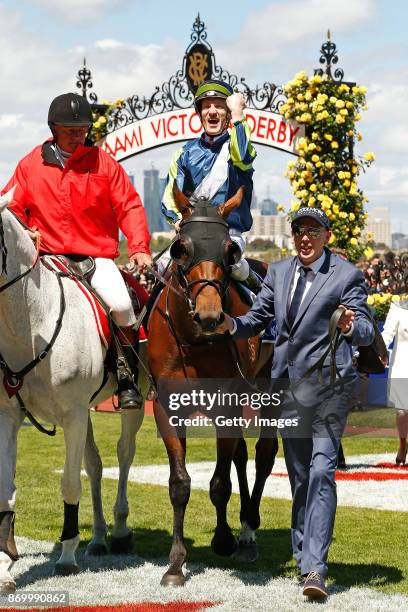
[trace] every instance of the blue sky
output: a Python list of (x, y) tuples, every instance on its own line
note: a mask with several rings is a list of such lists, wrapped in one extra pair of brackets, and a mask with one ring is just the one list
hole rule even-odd
[[(100, 99), (126, 97), (135, 93), (148, 95), (180, 67), (185, 49), (189, 43), (192, 23), (199, 12), (207, 27), (208, 39), (214, 50), (218, 64), (247, 80), (251, 86), (268, 80), (283, 84), (302, 68), (310, 73), (318, 66), (319, 52), (329, 26), (339, 52), (339, 66), (344, 69), (346, 78), (368, 87), (368, 109), (360, 125), (364, 138), (357, 152), (375, 151), (376, 163), (360, 181), (370, 201), (368, 210), (374, 206), (389, 206), (395, 230), (408, 231), (408, 122), (406, 116), (406, 101), (408, 97), (408, 46), (406, 31), (408, 12), (407, 3), (401, 0), (260, 0), (225, 2), (210, 0), (204, 2), (177, 0), (173, 2), (137, 0), (23, 0), (18, 1), (0, 0), (0, 50), (0, 81), (2, 85), (0, 104), (0, 183), (4, 184), (19, 159), (48, 135), (46, 116), (50, 100), (62, 91), (75, 90), (75, 76), (85, 54), (94, 78), (94, 88)], [(273, 198), (287, 205), (292, 196), (287, 180), (283, 175), (288, 158), (285, 154), (259, 146), (254, 182), (258, 197), (264, 197), (268, 189)], [(165, 147), (130, 159), (125, 165), (134, 171), (141, 192), (142, 171), (153, 163), (164, 175), (174, 148)]]

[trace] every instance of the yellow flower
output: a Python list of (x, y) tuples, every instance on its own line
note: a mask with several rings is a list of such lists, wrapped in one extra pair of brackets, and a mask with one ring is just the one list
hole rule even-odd
[(350, 214), (349, 212), (349, 218), (351, 221), (355, 220), (355, 214), (351, 212)]
[(356, 238), (355, 237), (351, 237), (353, 238), (350, 238), (349, 242), (354, 246), (358, 244), (358, 242)]
[(291, 211), (297, 211), (300, 207), (300, 203), (296, 201), (291, 201)]
[(358, 236), (359, 235), (361, 231), (359, 227), (355, 227), (354, 229), (353, 227), (352, 233), (354, 236)]
[(330, 98), (330, 102), (334, 104), (336, 104), (337, 100), (338, 99), (334, 96), (331, 96)]
[(101, 116), (99, 119), (99, 122), (102, 124), (106, 123), (106, 118), (105, 116)]
[(361, 116), (358, 112), (355, 116), (355, 121), (359, 121), (361, 118)]
[(343, 171), (339, 171), (337, 174), (338, 178), (343, 179), (345, 178), (345, 173)]
[(364, 159), (367, 161), (373, 161), (375, 160), (375, 156), (374, 153), (370, 152), (368, 152), (364, 154)]
[(335, 105), (337, 109), (340, 109), (344, 108), (345, 104), (346, 103), (342, 100), (337, 100), (335, 103)]
[(277, 207), (277, 211), (280, 212), (284, 212), (285, 208), (284, 205), (280, 204), (278, 204)]
[(363, 140), (361, 139), (363, 138), (361, 133), (359, 131), (357, 134), (357, 140), (359, 141)]
[(335, 166), (335, 163), (332, 161), (326, 161), (325, 164), (326, 168), (331, 169)]
[(333, 140), (333, 136), (331, 134), (327, 133), (325, 135), (324, 133), (324, 138), (329, 141), (329, 142)]
[(374, 299), (373, 295), (368, 295), (367, 300), (367, 304), (371, 306), (372, 305), (374, 304)]
[(397, 294), (396, 294), (392, 296), (391, 301), (395, 303), (395, 302), (399, 302), (400, 300), (400, 296)]
[(372, 256), (374, 252), (373, 251), (371, 248), (372, 247), (366, 247), (368, 248), (364, 249), (364, 254), (367, 259), (370, 259)]
[(333, 149), (337, 149), (339, 146), (337, 142), (338, 141), (332, 141), (331, 144), (331, 148)]
[(93, 128), (98, 129), (101, 127), (99, 118), (98, 121), (97, 120), (94, 124), (93, 122)]
[(332, 232), (328, 242), (329, 244), (333, 244), (335, 242), (336, 238), (335, 234), (333, 233)]
[(341, 124), (345, 122), (344, 118), (339, 114), (337, 114), (335, 118), (336, 123)]
[(311, 184), (309, 188), (311, 192), (316, 192), (317, 190), (317, 186), (315, 184)]
[(312, 159), (312, 161), (316, 163), (317, 162), (319, 161), (319, 156), (316, 154), (314, 154), (311, 159)]
[(308, 203), (309, 206), (313, 207), (316, 201), (316, 198), (312, 196), (312, 197), (309, 198)]
[(314, 143), (310, 143), (307, 148), (308, 151), (312, 151), (316, 149), (316, 144)]
[(339, 212), (339, 207), (338, 205), (334, 205), (333, 208), (333, 213), (337, 215)]
[(339, 114), (344, 117), (345, 116), (349, 115), (348, 114), (348, 113), (347, 109), (344, 108), (340, 110)]

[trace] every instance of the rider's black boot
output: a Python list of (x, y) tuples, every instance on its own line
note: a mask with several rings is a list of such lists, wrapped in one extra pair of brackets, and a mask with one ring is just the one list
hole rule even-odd
[(249, 274), (246, 280), (244, 281), (247, 286), (254, 294), (258, 294), (260, 291), (262, 287), (262, 283), (252, 269), (249, 269)]
[[(138, 366), (136, 352), (138, 349), (138, 344), (135, 340), (135, 332), (128, 328), (125, 331), (122, 327), (119, 334), (119, 339), (121, 343), (124, 357), (118, 357), (117, 367), (118, 379), (118, 408), (123, 410), (128, 409), (141, 409), (143, 405), (143, 398), (137, 384), (138, 376)], [(129, 344), (130, 336), (132, 341)]]

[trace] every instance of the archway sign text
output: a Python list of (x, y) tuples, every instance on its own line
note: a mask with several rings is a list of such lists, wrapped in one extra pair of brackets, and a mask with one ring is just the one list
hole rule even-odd
[[(191, 107), (186, 109), (177, 109), (145, 118), (129, 124), (108, 134), (101, 144), (102, 148), (110, 155), (119, 161), (157, 147), (196, 138), (203, 132), (199, 117)], [(281, 150), (289, 153), (296, 154), (296, 143), (305, 133), (304, 126), (292, 121), (285, 121), (281, 114), (269, 111), (249, 108), (244, 111), (252, 133), (252, 142)]]

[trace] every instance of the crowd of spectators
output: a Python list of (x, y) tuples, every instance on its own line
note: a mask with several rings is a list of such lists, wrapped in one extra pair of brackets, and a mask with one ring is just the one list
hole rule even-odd
[(366, 280), (367, 288), (369, 293), (385, 293), (400, 294), (407, 293), (408, 289), (408, 252), (400, 256), (390, 251), (384, 254), (382, 259), (379, 254), (375, 253), (369, 261), (360, 262), (356, 265), (363, 271)]

